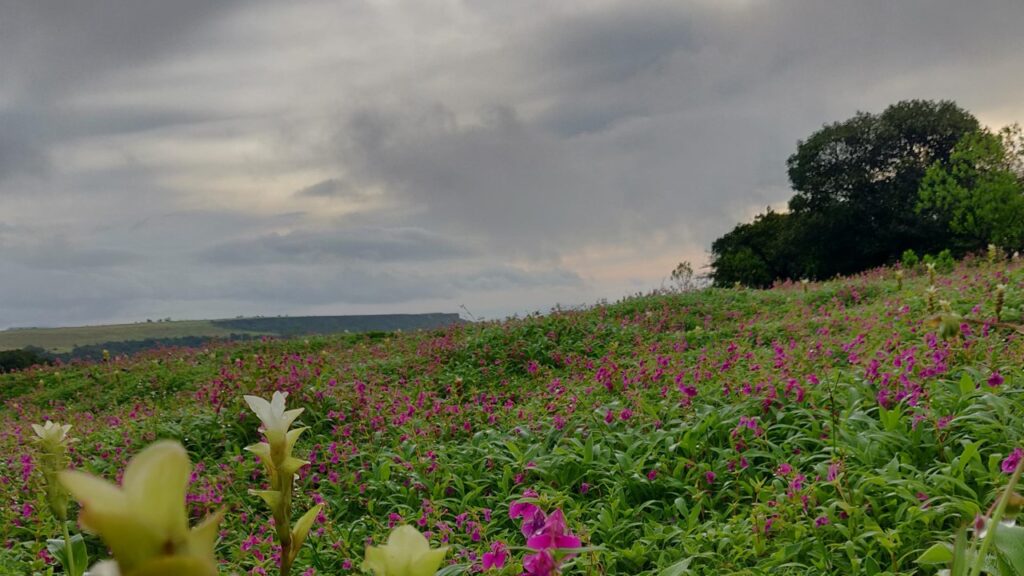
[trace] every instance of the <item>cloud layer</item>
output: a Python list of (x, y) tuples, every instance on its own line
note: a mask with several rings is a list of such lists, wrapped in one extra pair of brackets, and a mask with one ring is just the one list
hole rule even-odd
[(4, 54), (0, 109), (0, 327), (245, 314), (457, 311), (461, 305), (489, 317), (617, 297), (658, 286), (680, 259), (703, 263), (709, 242), (752, 214), (790, 197), (783, 166), (798, 140), (824, 124), (908, 98), (953, 99), (993, 126), (1023, 119), (1024, 9), (1011, 1), (755, 0), (504, 2), (443, 0), (407, 3), (354, 0), (179, 2), (96, 0), (76, 2), (0, 0), (0, 53)]

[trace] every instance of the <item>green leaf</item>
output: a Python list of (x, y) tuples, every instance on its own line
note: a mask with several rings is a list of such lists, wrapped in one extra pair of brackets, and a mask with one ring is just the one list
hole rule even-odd
[(687, 558), (670, 566), (661, 571), (658, 576), (684, 576), (690, 573), (689, 565), (691, 564), (693, 558)]
[(73, 576), (82, 576), (88, 566), (88, 553), (83, 538), (81, 534), (76, 534), (70, 537), (71, 545), (71, 549), (74, 556), (75, 564), (75, 569), (74, 573), (71, 572), (66, 551), (66, 542), (62, 539), (47, 539), (47, 551), (56, 558), (64, 568), (65, 572)]
[(953, 559), (953, 553), (950, 545), (943, 543), (936, 543), (917, 558), (915, 563), (927, 565), (938, 564), (945, 565), (950, 563)]
[(964, 373), (961, 378), (959, 382), (959, 391), (961, 395), (967, 395), (973, 393), (975, 390), (975, 384), (973, 380), (969, 374)]
[(994, 535), (994, 544), (996, 552), (1000, 559), (1012, 568), (1013, 574), (1017, 575), (1024, 576), (1024, 527), (1014, 526), (999, 526)]

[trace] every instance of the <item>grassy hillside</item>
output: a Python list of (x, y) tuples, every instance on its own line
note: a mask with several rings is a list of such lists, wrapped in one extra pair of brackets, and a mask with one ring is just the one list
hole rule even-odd
[[(249, 332), (216, 325), (213, 321), (205, 320), (178, 321), (54, 328), (31, 328), (0, 331), (0, 349), (18, 349), (30, 346), (39, 347), (49, 352), (58, 353), (70, 352), (74, 347), (97, 344), (108, 342), (177, 338), (192, 336), (215, 338), (227, 338), (233, 333)], [(251, 331), (252, 335), (271, 334), (268, 332)]]
[(0, 331), (0, 350), (17, 349), (33, 346), (58, 354), (70, 352), (76, 347), (116, 342), (150, 340), (167, 340), (191, 337), (213, 338), (228, 338), (234, 335), (267, 335), (287, 337), (296, 335), (321, 334), (349, 331), (353, 332), (427, 329), (445, 326), (460, 322), (458, 314), (402, 314), (247, 318), (216, 320), (194, 320), (54, 328), (31, 328)]
[[(46, 574), (45, 541), (60, 531), (47, 512), (29, 423), (52, 419), (73, 424), (73, 465), (113, 480), (139, 449), (158, 438), (176, 438), (188, 449), (196, 466), (187, 501), (194, 522), (220, 507), (228, 510), (217, 551), (223, 574), (274, 573), (274, 539), (265, 505), (245, 489), (266, 484), (265, 472), (243, 447), (259, 441), (258, 422), (241, 397), (287, 391), (289, 407), (304, 407), (300, 425), (309, 427), (294, 449), (313, 464), (300, 472), (296, 516), (317, 501), (327, 505), (296, 562), (296, 574), (357, 574), (367, 541), (382, 542), (392, 525), (410, 523), (429, 534), (433, 546), (448, 544), (448, 560), (466, 571), (480, 568), (481, 555), (499, 542), (512, 548), (509, 564), (493, 574), (521, 574), (525, 539), (509, 508), (527, 496), (546, 512), (564, 511), (568, 529), (592, 549), (566, 562), (563, 573), (642, 575), (933, 574), (914, 559), (986, 510), (1007, 478), (1003, 463), (1024, 437), (1024, 344), (1018, 330), (1024, 283), (1020, 265), (968, 262), (936, 278), (932, 295), (925, 270), (908, 271), (902, 287), (884, 270), (822, 284), (784, 285), (771, 290), (718, 289), (626, 299), (616, 304), (497, 323), (461, 325), (438, 331), (379, 336), (345, 335), (290, 341), (225, 344), (203, 351), (166, 351), (125, 359), (0, 376), (0, 455), (7, 471), (0, 485), (0, 573)], [(1007, 284), (1000, 322), (995, 319), (995, 285)], [(91, 534), (86, 539), (93, 559), (106, 554), (103, 544)]]

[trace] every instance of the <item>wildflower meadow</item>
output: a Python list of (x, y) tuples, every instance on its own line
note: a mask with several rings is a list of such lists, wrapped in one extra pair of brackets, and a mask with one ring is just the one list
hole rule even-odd
[(190, 574), (330, 576), (352, 574), (387, 576), (447, 574), (554, 575), (1024, 574), (1024, 528), (1016, 527), (1024, 429), (1024, 266), (998, 252), (954, 263), (885, 268), (826, 282), (779, 283), (767, 290), (712, 288), (639, 295), (609, 304), (413, 333), (378, 333), (212, 345), (202, 349), (169, 349), (97, 362), (40, 367), (1, 376), (0, 574)]

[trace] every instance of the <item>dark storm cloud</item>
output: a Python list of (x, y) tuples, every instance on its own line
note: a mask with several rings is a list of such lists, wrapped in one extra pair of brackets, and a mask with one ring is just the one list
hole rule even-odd
[(371, 262), (422, 262), (457, 258), (471, 255), (472, 251), (441, 235), (420, 229), (344, 228), (330, 231), (297, 231), (284, 234), (271, 234), (252, 239), (232, 241), (215, 246), (203, 251), (199, 256), (203, 261), (224, 266), (259, 265), (273, 263), (310, 264), (342, 260), (359, 260)]

